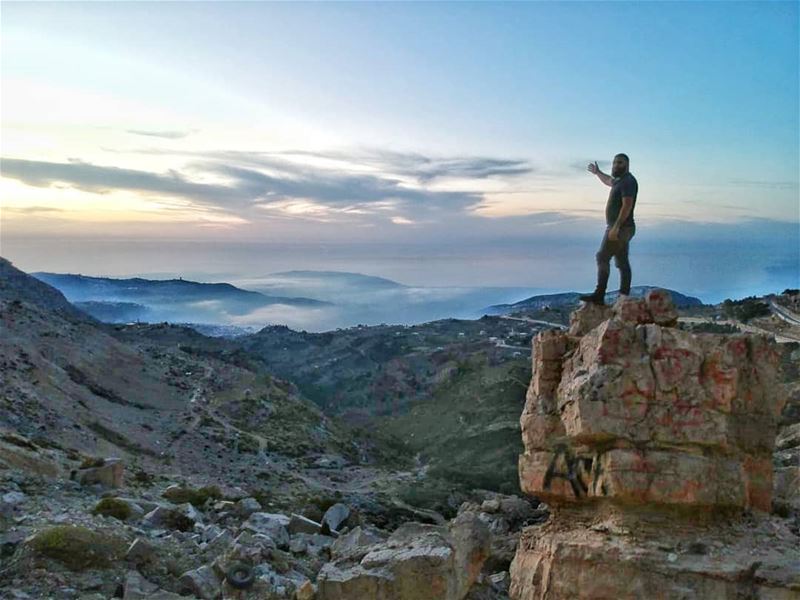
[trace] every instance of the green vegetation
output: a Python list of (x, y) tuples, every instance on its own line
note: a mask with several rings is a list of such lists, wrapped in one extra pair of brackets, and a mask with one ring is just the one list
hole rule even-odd
[(757, 317), (768, 316), (771, 314), (768, 304), (764, 303), (755, 296), (751, 296), (740, 300), (735, 300), (727, 299), (723, 302), (722, 307), (723, 312), (727, 317), (736, 319), (745, 322)]
[(246, 433), (241, 435), (240, 435), (237, 441), (237, 450), (242, 453), (246, 453), (257, 454), (260, 448), (259, 440), (254, 436)]
[(127, 450), (133, 453), (140, 454), (144, 454), (152, 456), (159, 456), (156, 452), (148, 448), (143, 447), (120, 433), (109, 428), (97, 421), (93, 421), (87, 424), (88, 429), (89, 429), (107, 441), (119, 447)]
[(218, 500), (223, 498), (220, 488), (216, 486), (206, 486), (198, 489), (194, 489), (185, 487), (174, 487), (167, 489), (162, 496), (174, 504), (179, 504), (190, 503), (194, 506), (199, 508), (203, 506), (208, 499)]
[(132, 512), (130, 506), (125, 502), (117, 498), (109, 498), (111, 497), (101, 499), (92, 511), (93, 514), (113, 517), (121, 521), (125, 521), (131, 516)]
[(243, 388), (230, 394), (218, 395), (219, 410), (244, 434), (229, 442), (241, 452), (257, 453), (260, 446), (258, 437), (264, 439), (266, 450), (292, 457), (304, 457), (314, 453), (336, 452), (355, 460), (355, 449), (352, 444), (352, 434), (333, 419), (327, 418), (316, 405), (300, 396), (293, 383), (271, 376), (258, 376), (243, 384)]
[(407, 452), (419, 455), (422, 460), (430, 465), (426, 480), (397, 491), (399, 497), (411, 505), (447, 512), (446, 499), (453, 491), (480, 488), (509, 493), (519, 493), (517, 466), (518, 454), (522, 452), (519, 417), (525, 402), (525, 395), (531, 374), (528, 358), (520, 358), (494, 366), (480, 354), (469, 361), (463, 361), (453, 378), (435, 388), (430, 398), (415, 403), (407, 414), (379, 421), (379, 432), (403, 441)]
[(709, 323), (680, 323), (680, 328), (695, 333), (706, 333), (731, 334), (740, 333), (740, 328), (731, 324), (707, 322)]
[(125, 545), (124, 541), (116, 537), (92, 531), (84, 527), (70, 526), (56, 526), (39, 532), (34, 536), (30, 543), (35, 552), (43, 556), (59, 561), (72, 570), (76, 571), (92, 568), (108, 568), (115, 561), (120, 559), (124, 553)]
[(35, 444), (23, 437), (12, 433), (8, 433), (6, 434), (0, 435), (0, 440), (4, 441), (8, 443), (34, 452), (38, 452), (39, 448)]

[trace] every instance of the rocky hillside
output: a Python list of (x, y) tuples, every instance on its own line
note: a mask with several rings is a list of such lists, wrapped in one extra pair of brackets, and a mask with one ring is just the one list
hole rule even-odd
[[(321, 600), (490, 600), (563, 598), (794, 597), (800, 590), (796, 565), (786, 558), (800, 542), (800, 357), (794, 342), (776, 344), (765, 337), (769, 321), (680, 320), (664, 291), (602, 309), (590, 305), (573, 313), (569, 331), (528, 318), (486, 317), (476, 321), (444, 320), (413, 327), (362, 327), (315, 335), (273, 327), (234, 340), (206, 337), (193, 329), (170, 324), (105, 325), (74, 309), (61, 294), (3, 262), (0, 299), (0, 598), (165, 599), (180, 597)], [(782, 337), (795, 334), (783, 320)]]
[(15, 598), (181, 598), (359, 598), (366, 580), (392, 597), (438, 598), (443, 591), (450, 597), (502, 598), (509, 582), (507, 573), (519, 528), (547, 516), (533, 501), (486, 491), (447, 492), (451, 522), (438, 512), (407, 503), (402, 493), (427, 480), (425, 469), (408, 464), (404, 453), (381, 446), (373, 436), (360, 435), (324, 414), (290, 382), (267, 373), (260, 361), (224, 340), (206, 338), (192, 329), (169, 325), (107, 326), (71, 309), (60, 294), (5, 263), (7, 277), (0, 303), (0, 381), (0, 596)]
[[(60, 293), (5, 263), (4, 287), (0, 290), (0, 320), (3, 332), (0, 354), (2, 374), (2, 400), (0, 421), (20, 433), (82, 453), (118, 456), (147, 463), (178, 464), (182, 471), (197, 469), (199, 456), (215, 458), (203, 461), (203, 472), (229, 468), (225, 464), (244, 447), (269, 450), (288, 455), (353, 450), (350, 443), (313, 404), (303, 399), (289, 382), (219, 360), (194, 356), (169, 343), (133, 343), (115, 336), (116, 330), (99, 324), (71, 307)], [(267, 427), (258, 414), (296, 415), (295, 426), (289, 433), (274, 417)], [(236, 427), (247, 415), (252, 416), (245, 427)], [(270, 442), (259, 442), (257, 436), (268, 436)]]

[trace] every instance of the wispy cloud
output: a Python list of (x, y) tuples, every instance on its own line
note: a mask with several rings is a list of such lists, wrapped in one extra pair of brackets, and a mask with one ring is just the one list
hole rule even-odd
[[(483, 199), (483, 193), (478, 190), (477, 180), (505, 177), (531, 172), (532, 168), (523, 161), (481, 157), (430, 158), (417, 154), (378, 151), (348, 154), (343, 152), (318, 153), (300, 152), (273, 153), (228, 151), (192, 152), (146, 150), (143, 152), (185, 155), (189, 160), (182, 168), (158, 172), (89, 163), (74, 158), (65, 163), (9, 158), (1, 159), (2, 175), (38, 187), (65, 185), (93, 193), (102, 194), (117, 190), (133, 191), (146, 195), (176, 197), (202, 208), (212, 208), (250, 218), (257, 218), (279, 213), (298, 218), (320, 218), (335, 215), (379, 215), (404, 223), (423, 218), (425, 214), (464, 213)], [(446, 177), (476, 180), (475, 190), (453, 190), (431, 189), (424, 184)], [(320, 159), (334, 160), (344, 164), (325, 166), (297, 160), (313, 157)]]
[(126, 130), (126, 132), (136, 135), (169, 139), (182, 139), (199, 130), (180, 131), (178, 130), (163, 130), (159, 131), (151, 130)]
[(51, 213), (58, 212), (62, 212), (64, 210), (56, 207), (44, 206), (25, 206), (23, 207), (4, 207), (3, 211), (6, 211), (23, 214)]
[(474, 156), (459, 156), (443, 157), (411, 152), (400, 152), (382, 149), (364, 149), (353, 151), (338, 151), (316, 152), (298, 150), (285, 153), (291, 155), (312, 157), (358, 163), (401, 175), (411, 177), (421, 183), (427, 183), (440, 178), (486, 179), (492, 177), (507, 177), (532, 173), (534, 169), (527, 160)]
[(771, 189), (796, 189), (800, 186), (800, 182), (796, 181), (782, 180), (760, 180), (738, 179), (732, 179), (728, 182), (732, 185), (739, 186), (755, 187)]

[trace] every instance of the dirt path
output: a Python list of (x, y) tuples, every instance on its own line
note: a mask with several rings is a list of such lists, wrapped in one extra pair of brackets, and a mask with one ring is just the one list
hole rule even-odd
[(771, 310), (775, 316), (788, 323), (795, 326), (800, 326), (800, 315), (798, 315), (789, 309), (778, 304), (774, 300), (770, 300), (769, 305)]
[(522, 317), (515, 317), (507, 315), (500, 315), (500, 318), (505, 319), (525, 322), (542, 325), (545, 325), (558, 328), (564, 330), (569, 328), (565, 325), (553, 322)]
[(749, 324), (745, 324), (734, 320), (715, 320), (704, 317), (681, 317), (677, 320), (681, 322), (703, 324), (707, 323), (718, 324), (722, 324), (734, 326), (745, 332), (759, 334), (774, 337), (776, 342), (780, 343), (795, 342), (800, 342), (800, 336), (796, 336), (790, 333), (783, 332), (779, 333)]

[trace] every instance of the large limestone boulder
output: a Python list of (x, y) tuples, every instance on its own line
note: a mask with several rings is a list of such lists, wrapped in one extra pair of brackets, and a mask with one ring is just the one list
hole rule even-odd
[(369, 546), (368, 551), (356, 562), (361, 553), (347, 553), (347, 557), (325, 564), (318, 576), (317, 600), (352, 600), (359, 598), (374, 600), (462, 600), (478, 576), (489, 551), (490, 533), (486, 525), (472, 513), (462, 513), (446, 526), (415, 523), (406, 523), (393, 532), (386, 541)]
[(512, 600), (623, 599), (800, 599), (800, 537), (789, 521), (770, 515), (775, 497), (777, 512), (792, 513), (797, 501), (797, 474), (794, 461), (795, 431), (787, 428), (782, 432), (776, 456), (778, 477), (773, 472), (773, 452), (785, 391), (778, 378), (779, 353), (773, 340), (757, 335), (696, 334), (675, 328), (677, 314), (665, 290), (653, 290), (643, 299), (621, 298), (611, 307), (584, 306), (572, 315), (570, 332), (542, 331), (533, 341), (533, 371), (521, 420), (524, 451), (518, 462), (522, 490), (548, 502), (553, 512), (547, 524), (524, 529), (510, 568)]
[(668, 326), (675, 323), (676, 314), (661, 290), (653, 290), (643, 299), (622, 298), (612, 307), (585, 306), (573, 314), (574, 329), (583, 333), (582, 337), (559, 331), (544, 331), (533, 340), (533, 374), (521, 420), (525, 451), (519, 462), (521, 489), (551, 503), (578, 502), (607, 499), (626, 504), (690, 505), (698, 508), (727, 507), (770, 511), (772, 495), (772, 451), (783, 398), (777, 377), (779, 355), (772, 340), (756, 335), (694, 334)]

